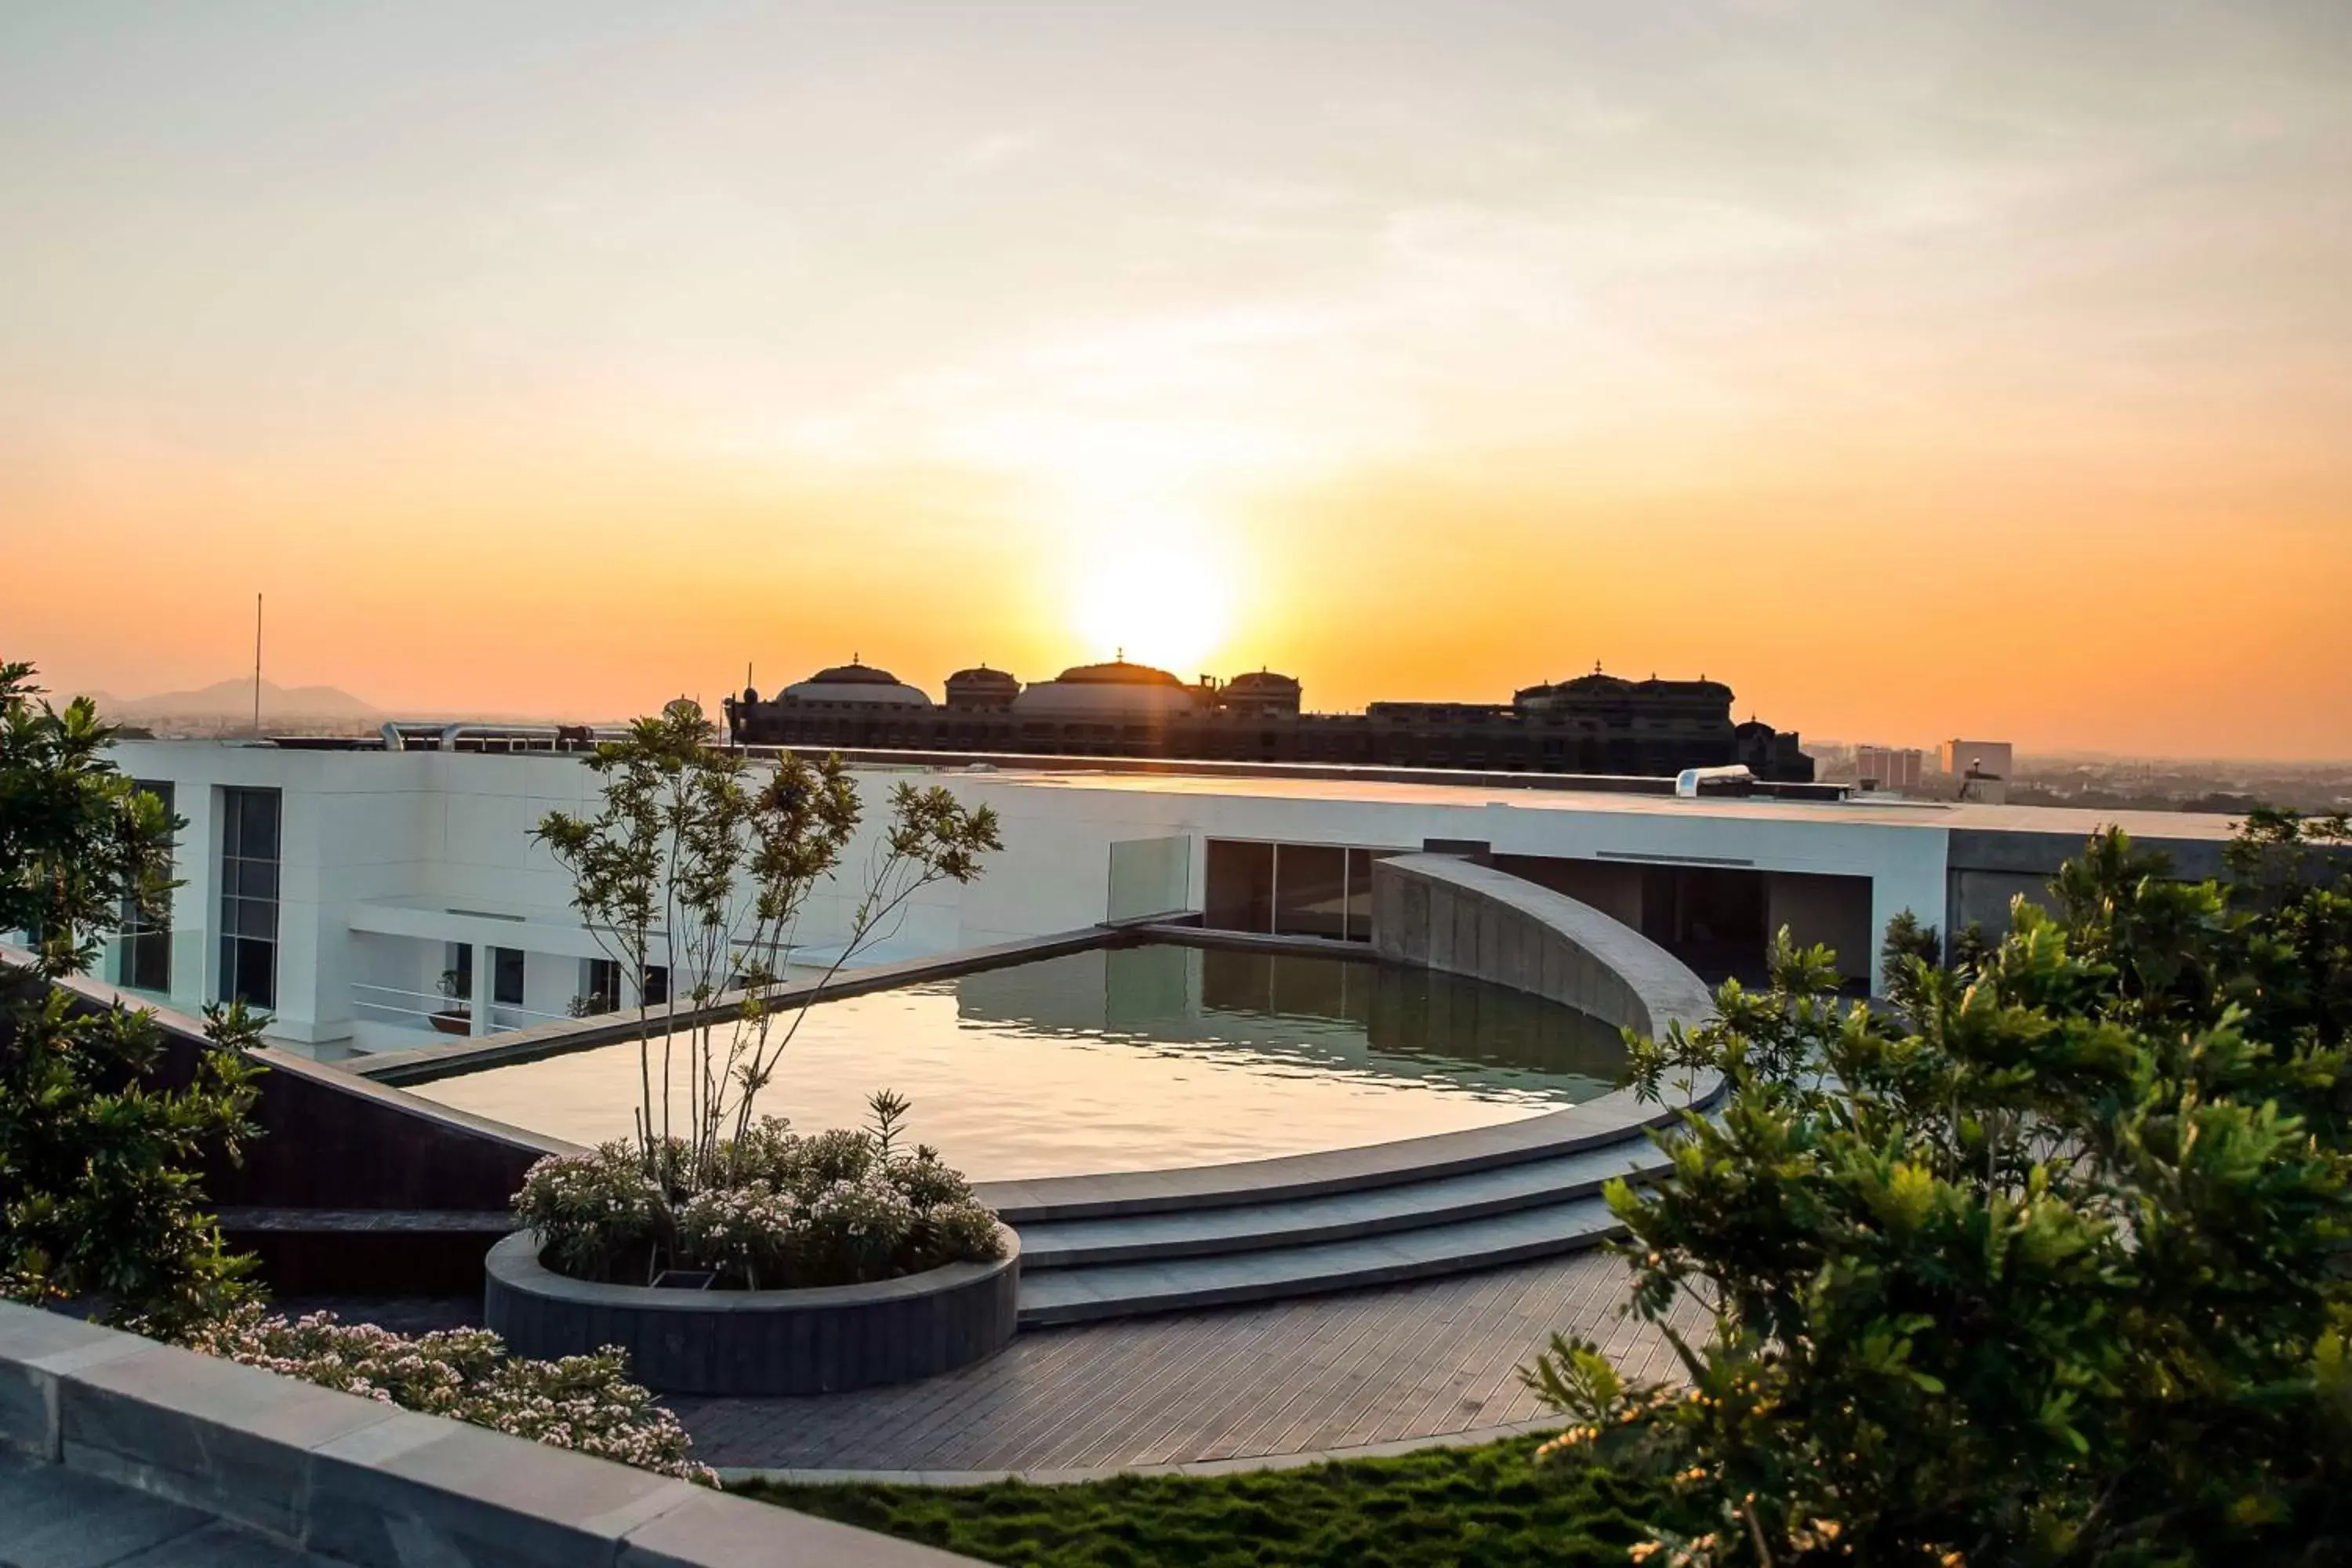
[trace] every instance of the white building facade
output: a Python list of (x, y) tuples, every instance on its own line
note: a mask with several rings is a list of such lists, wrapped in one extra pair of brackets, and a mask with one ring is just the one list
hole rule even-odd
[[(1415, 782), (1132, 772), (858, 769), (867, 813), (837, 880), (813, 895), (795, 938), (806, 961), (824, 963), (838, 952), (896, 783), (938, 784), (1000, 815), (1005, 846), (976, 883), (928, 888), (864, 958), (879, 963), (1159, 914), (1201, 911), (1212, 926), (1363, 941), (1370, 858), (1382, 852), (1454, 847), (1590, 901), (1718, 973), (1752, 972), (1772, 931), (1835, 946), (1856, 984), (1867, 984), (1886, 923), (1906, 910), (1940, 925), (1958, 904), (1955, 836), (1995, 847), (2001, 876), (2025, 878), (2096, 825), (2087, 814), (1893, 801), (1815, 802), (1661, 796)], [(593, 811), (598, 780), (579, 754), (281, 748), (267, 744), (122, 741), (116, 760), (126, 774), (167, 791), (184, 820), (170, 927), (110, 942), (104, 976), (187, 1011), (240, 992), (268, 1007), (275, 1040), (327, 1054), (397, 1049), (451, 1033), (490, 1033), (563, 1016), (601, 994), (625, 1005), (635, 1002), (571, 904), (571, 879), (530, 833), (550, 810)], [(2221, 819), (2165, 816), (2137, 832), (2225, 835)]]

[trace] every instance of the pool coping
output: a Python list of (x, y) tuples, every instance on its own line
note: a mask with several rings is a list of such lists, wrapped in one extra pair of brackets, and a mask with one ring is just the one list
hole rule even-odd
[[(562, 1019), (494, 1035), (397, 1048), (337, 1066), (349, 1076), (392, 1087), (403, 1087), (636, 1039), (641, 1022), (633, 1011), (583, 1019)], [(1129, 944), (1139, 940), (1129, 926), (1103, 924), (841, 972), (830, 978), (787, 982), (767, 993), (770, 1005), (786, 1008), (796, 1003), (835, 1000), (1096, 949)], [(673, 1013), (649, 1016), (642, 1022), (658, 1036), (735, 1015), (750, 994), (739, 988), (720, 993), (700, 1007), (685, 1006)]]

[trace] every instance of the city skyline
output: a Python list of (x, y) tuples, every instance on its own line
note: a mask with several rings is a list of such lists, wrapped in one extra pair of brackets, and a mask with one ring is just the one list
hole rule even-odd
[(23, 223), (0, 247), (0, 626), (52, 685), (140, 693), (211, 683), (249, 666), (253, 594), (268, 594), (270, 679), (340, 686), (389, 710), (624, 714), (687, 689), (715, 702), (751, 660), (764, 690), (857, 653), (927, 688), (982, 659), (1033, 680), (1125, 650), (1184, 676), (1274, 667), (1329, 709), (1381, 699), (1487, 700), (1586, 668), (1727, 681), (1748, 710), (1813, 738), (2000, 734), (2029, 749), (2263, 758), (2352, 756), (2351, 660), (2352, 352), (2352, 12), (2288, 4), (1937, 9), (1749, 3), (1646, 13), (1598, 5), (1002, 8), (986, 18), (917, 7), (546, 6), (306, 14), (252, 5), (155, 16), (95, 4), (0, 17), (0, 188)]

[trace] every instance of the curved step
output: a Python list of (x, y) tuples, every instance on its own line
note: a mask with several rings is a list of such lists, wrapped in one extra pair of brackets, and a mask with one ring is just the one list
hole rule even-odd
[(1591, 1247), (1617, 1232), (1618, 1223), (1597, 1194), (1539, 1208), (1525, 1209), (1452, 1224), (1295, 1247), (1045, 1270), (1022, 1279), (1019, 1322), (1035, 1326), (1231, 1304), (1379, 1285), (1491, 1267)]
[(1412, 1183), (1277, 1203), (1114, 1217), (1021, 1225), (1024, 1279), (1055, 1269), (1303, 1247), (1458, 1223), (1559, 1203), (1599, 1192), (1608, 1181), (1620, 1177), (1639, 1181), (1657, 1175), (1670, 1161), (1647, 1140), (1630, 1141), (1546, 1160)]

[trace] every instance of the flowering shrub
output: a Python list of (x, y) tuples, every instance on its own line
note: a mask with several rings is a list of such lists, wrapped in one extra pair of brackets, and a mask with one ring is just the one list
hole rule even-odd
[(546, 1262), (563, 1275), (601, 1281), (648, 1282), (663, 1268), (709, 1268), (727, 1289), (791, 1289), (886, 1279), (955, 1262), (992, 1260), (1003, 1250), (996, 1217), (934, 1148), (894, 1148), (895, 1114), (872, 1130), (834, 1130), (803, 1138), (780, 1119), (764, 1117), (717, 1150), (711, 1184), (689, 1191), (683, 1146), (656, 1150), (660, 1173), (648, 1172), (645, 1151), (635, 1142), (612, 1142), (583, 1154), (548, 1157), (533, 1166), (515, 1201), (518, 1215), (539, 1235)]
[(518, 1211), (538, 1226), (560, 1270), (591, 1278), (613, 1254), (647, 1247), (661, 1231), (663, 1191), (646, 1173), (633, 1146), (611, 1142), (586, 1155), (549, 1157), (533, 1164), (514, 1201)]
[(625, 1378), (625, 1361), (618, 1349), (545, 1362), (509, 1357), (499, 1335), (481, 1330), (438, 1331), (410, 1338), (372, 1324), (344, 1323), (327, 1312), (289, 1319), (248, 1303), (184, 1334), (181, 1342), (192, 1349), (318, 1384), (708, 1485), (717, 1485), (714, 1473), (691, 1458), (691, 1440), (674, 1415)]

